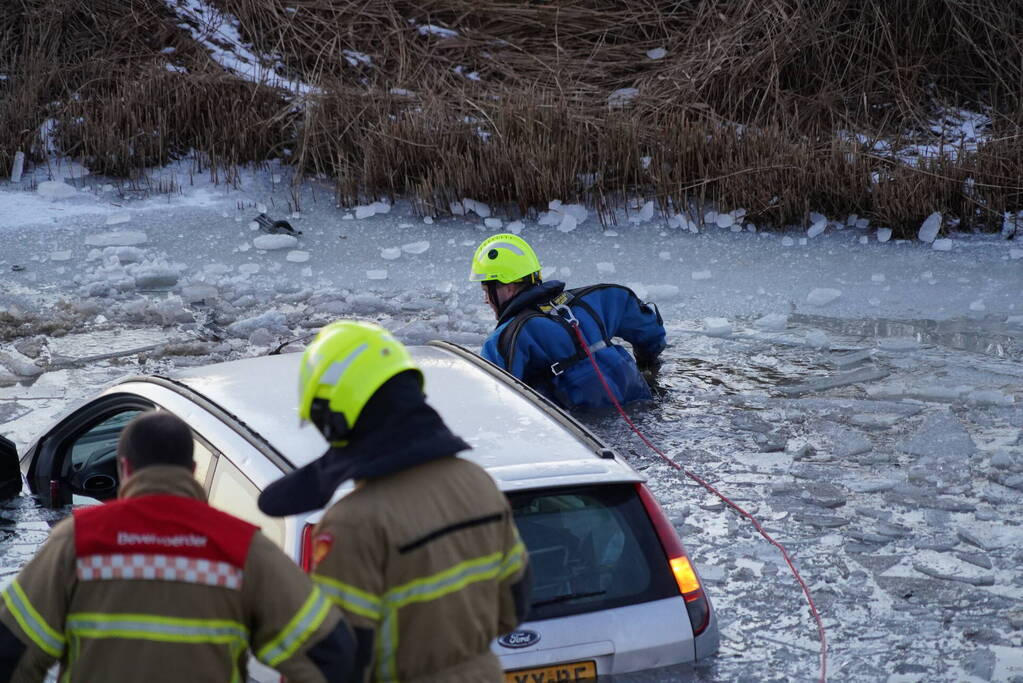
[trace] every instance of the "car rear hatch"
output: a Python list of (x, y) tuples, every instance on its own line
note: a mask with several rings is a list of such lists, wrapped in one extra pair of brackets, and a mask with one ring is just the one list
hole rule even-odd
[(508, 492), (519, 531), (529, 551), (534, 580), (532, 603), (526, 624), (493, 644), (510, 681), (578, 680), (596, 674), (615, 674), (692, 661), (698, 657), (691, 620), (701, 632), (710, 624), (710, 606), (671, 526), (643, 484), (617, 483)]

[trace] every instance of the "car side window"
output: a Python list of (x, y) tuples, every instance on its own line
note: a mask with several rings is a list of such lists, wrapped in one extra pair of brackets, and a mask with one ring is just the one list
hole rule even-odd
[(129, 421), (142, 412), (142, 409), (132, 408), (109, 416), (85, 430), (67, 444), (67, 455), (65, 461), (65, 479), (75, 498), (75, 503), (88, 503), (94, 501), (104, 501), (116, 497), (118, 488), (117, 445), (120, 434)]
[(199, 483), (204, 487), (214, 458), (214, 452), (203, 442), (196, 438), (193, 438), (193, 458), (195, 462), (194, 476)]
[(260, 491), (237, 467), (226, 458), (222, 457), (217, 460), (209, 499), (212, 506), (258, 526), (267, 537), (279, 546), (283, 546), (285, 538), (285, 525), (283, 519), (265, 516), (258, 508), (257, 501)]

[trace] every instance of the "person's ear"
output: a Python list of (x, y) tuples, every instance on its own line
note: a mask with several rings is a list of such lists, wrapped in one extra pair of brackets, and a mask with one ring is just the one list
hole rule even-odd
[(133, 472), (132, 466), (126, 458), (118, 457), (117, 459), (120, 478), (122, 482), (129, 477), (130, 477)]

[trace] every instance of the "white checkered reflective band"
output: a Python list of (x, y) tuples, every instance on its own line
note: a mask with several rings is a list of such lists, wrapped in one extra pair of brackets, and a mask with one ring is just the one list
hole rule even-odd
[(80, 581), (113, 580), (151, 580), (174, 581), (214, 586), (237, 590), (241, 588), (243, 571), (226, 562), (167, 555), (149, 554), (109, 554), (82, 557), (77, 559), (77, 574)]

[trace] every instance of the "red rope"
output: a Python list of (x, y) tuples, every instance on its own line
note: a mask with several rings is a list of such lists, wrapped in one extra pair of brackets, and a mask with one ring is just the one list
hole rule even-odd
[(579, 328), (578, 322), (569, 320), (579, 342), (580, 346), (585, 352), (608, 396), (619, 413), (634, 433), (653, 451), (671, 466), (699, 484), (722, 500), (727, 505), (749, 520), (763, 537), (780, 551), (795, 578), (804, 592), (817, 626), (821, 646), (820, 651), (820, 682), (825, 683), (827, 668), (827, 647), (825, 631), (822, 620), (814, 602), (808, 586), (799, 573), (785, 548), (765, 531), (757, 519), (747, 511), (739, 506), (699, 476), (685, 469), (666, 455), (652, 443), (646, 437), (635, 425), (620, 404), (599, 368), (593, 355)]

